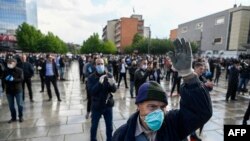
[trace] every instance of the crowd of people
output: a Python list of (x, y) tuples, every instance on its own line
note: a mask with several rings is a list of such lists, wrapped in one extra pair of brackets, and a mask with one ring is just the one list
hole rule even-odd
[[(209, 92), (212, 91), (214, 86), (219, 84), (222, 72), (225, 71), (225, 78), (228, 82), (227, 92), (225, 98), (225, 102), (237, 101), (237, 94), (246, 94), (248, 81), (250, 76), (250, 64), (249, 59), (245, 59), (197, 57), (193, 57), (191, 49), (188, 43), (183, 39), (174, 41), (175, 48), (175, 52), (164, 55), (140, 55), (136, 54), (128, 55), (110, 55), (94, 54), (78, 55), (72, 58), (63, 55), (49, 54), (24, 54), (2, 53), (0, 61), (0, 72), (2, 87), (6, 94), (11, 115), (10, 123), (16, 121), (18, 117), (19, 122), (23, 122), (23, 102), (25, 99), (25, 84), (27, 85), (30, 102), (34, 102), (32, 87), (32, 78), (36, 72), (39, 74), (41, 83), (41, 92), (44, 92), (46, 86), (48, 97), (48, 101), (52, 101), (51, 84), (53, 85), (58, 102), (62, 101), (57, 85), (58, 80), (65, 81), (65, 68), (72, 59), (78, 59), (79, 67), (80, 80), (86, 88), (87, 104), (85, 119), (91, 118), (91, 122), (90, 137), (91, 141), (96, 141), (97, 130), (100, 118), (103, 116), (105, 121), (107, 141), (133, 141), (178, 140), (185, 141), (189, 135), (192, 140), (201, 140), (196, 133), (197, 128), (201, 131), (204, 124), (209, 120), (212, 115), (212, 106)], [(131, 99), (135, 99), (135, 103), (138, 107), (125, 124), (115, 131), (113, 131), (113, 107), (115, 102), (113, 95), (123, 84), (125, 89), (129, 89)], [(181, 98), (180, 103), (180, 109), (167, 111), (168, 99), (169, 95), (171, 97), (178, 94)], [(161, 85), (162, 81), (167, 81), (172, 83), (171, 89), (167, 92)], [(247, 124), (250, 112), (250, 106), (248, 106), (243, 120), (243, 124)], [(15, 100), (18, 107), (18, 116), (15, 109)]]

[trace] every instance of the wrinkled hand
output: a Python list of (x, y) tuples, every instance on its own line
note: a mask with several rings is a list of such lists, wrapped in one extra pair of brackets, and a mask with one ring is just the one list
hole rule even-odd
[(104, 80), (106, 76), (107, 75), (102, 75), (99, 79), (99, 83), (102, 84), (103, 84)]
[(174, 42), (175, 50), (174, 52), (169, 52), (168, 55), (171, 59), (173, 67), (177, 70), (180, 75), (180, 76), (184, 77), (189, 75), (193, 73), (192, 64), (192, 54), (191, 45), (182, 38), (180, 41), (180, 39), (176, 39)]

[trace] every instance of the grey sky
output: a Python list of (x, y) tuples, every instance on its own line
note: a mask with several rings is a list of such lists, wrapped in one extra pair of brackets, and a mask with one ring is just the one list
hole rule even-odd
[(178, 27), (178, 24), (184, 23), (189, 21), (231, 8), (235, 2), (246, 6), (250, 6), (250, 0), (38, 0), (38, 26), (44, 34), (50, 31), (57, 35), (66, 42), (71, 42), (80, 44), (95, 32), (102, 36), (102, 27), (106, 25), (108, 20), (116, 19), (122, 17), (129, 17), (133, 12), (133, 6), (135, 10), (135, 14), (139, 14), (143, 15), (145, 27), (150, 25), (152, 32), (152, 37), (164, 38), (168, 38), (170, 30)]

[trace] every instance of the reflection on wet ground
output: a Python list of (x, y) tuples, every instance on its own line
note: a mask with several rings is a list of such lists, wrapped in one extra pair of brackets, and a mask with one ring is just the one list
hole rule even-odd
[[(3, 96), (0, 108), (0, 141), (5, 140), (32, 141), (84, 141), (88, 141), (90, 134), (90, 119), (85, 119), (86, 109), (86, 96), (85, 85), (80, 82), (77, 62), (74, 62), (67, 72), (66, 81), (59, 81), (58, 84), (62, 99), (62, 102), (58, 102), (52, 88), (53, 101), (51, 102), (46, 101), (48, 98), (46, 91), (44, 93), (40, 93), (40, 83), (37, 73), (33, 80), (34, 103), (30, 103), (29, 101), (25, 101), (24, 106), (24, 122), (22, 123), (17, 122), (9, 124), (7, 122), (10, 118), (10, 114), (5, 96)], [(241, 124), (244, 113), (248, 105), (249, 99), (249, 95), (242, 95), (238, 96), (238, 101), (225, 103), (225, 96), (227, 84), (225, 81), (224, 76), (222, 76), (219, 85), (214, 87), (214, 89), (211, 93), (213, 105), (213, 116), (205, 125), (201, 137), (205, 141), (223, 141), (223, 124)], [(129, 89), (125, 89), (123, 82), (122, 82), (120, 87), (114, 95), (116, 102), (113, 110), (114, 116), (114, 130), (126, 122), (126, 121), (131, 114), (136, 111), (135, 100), (130, 98)], [(101, 118), (98, 131), (98, 141), (106, 141), (105, 132), (105, 127), (104, 120)], [(179, 102), (179, 96), (175, 96), (169, 99), (168, 109), (178, 108)], [(169, 91), (169, 83), (163, 80), (161, 84), (165, 88), (168, 93)]]

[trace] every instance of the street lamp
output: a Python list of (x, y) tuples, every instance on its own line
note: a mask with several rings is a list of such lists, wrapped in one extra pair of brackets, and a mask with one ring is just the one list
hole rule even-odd
[(201, 51), (202, 53), (201, 49), (202, 43), (202, 37), (203, 39), (202, 35), (203, 29), (201, 27), (200, 32), (200, 39), (199, 50), (198, 49), (199, 52), (198, 54), (200, 58), (201, 55)]
[(149, 50), (150, 43), (151, 37), (151, 30), (149, 25), (149, 36), (148, 49), (148, 55), (150, 53)]

